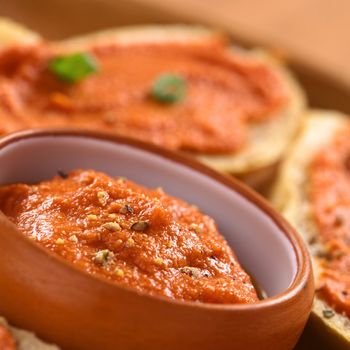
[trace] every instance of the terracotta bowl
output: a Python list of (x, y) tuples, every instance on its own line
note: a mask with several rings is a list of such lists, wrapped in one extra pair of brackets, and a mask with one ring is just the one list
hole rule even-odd
[(113, 176), (123, 176), (150, 187), (162, 186), (166, 192), (198, 205), (203, 211), (215, 218), (220, 230), (237, 254), (240, 261), (267, 294), (268, 298), (255, 304), (245, 305), (219, 305), (179, 301), (158, 297), (152, 297), (108, 282), (83, 272), (35, 244), (24, 236), (0, 212), (0, 315), (4, 316), (14, 325), (33, 331), (46, 340), (57, 344), (66, 350), (119, 349), (185, 350), (242, 349), (292, 349), (303, 329), (310, 311), (314, 289), (309, 257), (303, 242), (290, 226), (261, 198), (239, 183), (187, 158), (136, 141), (87, 132), (50, 130), (46, 131), (27, 131), (0, 139), (0, 184), (23, 182), (31, 183), (50, 178), (56, 174), (58, 169), (66, 171), (76, 168), (95, 169)]

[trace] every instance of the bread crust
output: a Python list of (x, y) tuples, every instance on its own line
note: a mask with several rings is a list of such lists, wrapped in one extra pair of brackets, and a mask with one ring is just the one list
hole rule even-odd
[[(331, 141), (338, 131), (349, 125), (349, 119), (340, 113), (331, 111), (309, 111), (305, 117), (301, 132), (290, 149), (280, 169), (278, 179), (274, 187), (271, 197), (271, 201), (294, 226), (303, 237), (309, 246), (313, 259), (314, 274), (317, 282), (319, 276), (317, 253), (324, 248), (317, 239), (318, 231), (313, 219), (310, 204), (307, 197), (308, 178), (307, 173), (309, 165), (316, 154)], [(316, 296), (314, 302), (312, 313), (309, 324), (303, 337), (303, 342), (312, 344), (319, 349), (350, 349), (350, 319), (337, 312), (325, 301)], [(334, 311), (335, 316), (326, 319), (323, 314), (324, 309)]]
[(20, 45), (29, 44), (33, 44), (41, 40), (40, 35), (13, 21), (4, 17), (0, 17), (0, 49), (9, 45), (16, 44), (22, 44)]

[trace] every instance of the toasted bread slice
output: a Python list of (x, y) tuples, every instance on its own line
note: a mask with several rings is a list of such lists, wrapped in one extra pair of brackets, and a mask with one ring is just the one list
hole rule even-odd
[[(338, 131), (349, 125), (350, 119), (339, 113), (331, 111), (309, 111), (305, 117), (301, 133), (290, 150), (280, 169), (278, 180), (274, 188), (271, 199), (275, 205), (294, 226), (309, 245), (311, 254), (313, 258), (314, 271), (316, 282), (319, 277), (319, 267), (318, 253), (323, 247), (317, 238), (318, 232), (313, 217), (308, 196), (308, 168), (315, 155), (332, 141)], [(311, 317), (302, 340), (311, 349), (350, 349), (350, 319), (337, 312), (324, 300), (316, 295)], [(325, 310), (334, 312), (334, 316), (328, 317), (324, 314)]]
[(44, 343), (40, 340), (32, 333), (9, 326), (5, 319), (0, 317), (0, 325), (8, 329), (11, 333), (16, 342), (17, 350), (60, 350), (57, 346)]
[[(304, 93), (288, 69), (266, 52), (259, 50), (245, 50), (233, 47), (227, 50), (232, 50), (232, 54), (244, 56), (247, 60), (264, 62), (280, 75), (286, 85), (289, 97), (289, 102), (275, 117), (263, 122), (250, 123), (248, 129), (248, 140), (245, 146), (240, 150), (231, 154), (219, 155), (193, 155), (201, 161), (218, 170), (236, 175), (244, 179), (249, 179), (249, 182), (255, 186), (264, 182), (271, 169), (283, 156), (300, 123), (301, 115), (305, 105)], [(173, 42), (205, 44), (214, 41), (221, 41), (226, 38), (220, 33), (198, 26), (170, 25), (166, 26), (143, 26), (108, 30), (68, 39), (54, 44), (64, 51), (75, 51), (87, 49), (92, 46), (115, 43), (131, 45), (145, 42), (154, 43), (166, 43)], [(16, 33), (19, 29), (13, 24), (6, 21), (0, 21), (0, 46), (2, 36), (11, 37), (10, 32)], [(25, 34), (23, 30), (17, 39), (22, 38), (23, 42), (33, 41), (33, 33), (29, 32)], [(3, 32), (8, 34), (1, 34), (1, 27)]]

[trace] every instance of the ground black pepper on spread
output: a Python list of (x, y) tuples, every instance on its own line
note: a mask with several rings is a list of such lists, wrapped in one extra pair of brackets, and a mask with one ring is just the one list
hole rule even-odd
[[(51, 71), (53, 59), (60, 56), (51, 45), (45, 44), (34, 46), (11, 47), (0, 51), (0, 134), (8, 133), (16, 130), (34, 127), (81, 127), (112, 132), (119, 135), (131, 137), (153, 143), (169, 149), (187, 151), (203, 154), (229, 154), (242, 148), (247, 141), (247, 129), (250, 123), (265, 122), (276, 115), (278, 111), (286, 105), (288, 98), (285, 84), (269, 65), (231, 53), (225, 41), (213, 40), (205, 44), (173, 44), (101, 45), (91, 49), (89, 53), (98, 64), (98, 70), (86, 76), (71, 77), (74, 83), (64, 81)], [(66, 65), (58, 73), (67, 75)], [(86, 57), (86, 53), (81, 53), (79, 57)]]
[[(321, 272), (319, 284), (317, 289), (319, 294), (323, 296), (328, 302), (332, 306), (339, 312), (343, 312), (350, 316), (350, 277), (349, 273), (350, 269), (350, 175), (348, 165), (350, 154), (350, 126), (337, 134), (334, 140), (313, 159), (310, 169), (310, 196), (314, 215), (320, 234), (321, 243), (325, 246), (326, 250), (321, 257)], [(335, 314), (330, 310), (325, 313), (323, 317), (330, 318)]]
[(99, 172), (76, 170), (64, 178), (57, 176), (52, 179), (35, 185), (15, 184), (0, 188), (0, 208), (17, 226), (20, 231), (42, 246), (91, 274), (100, 276), (121, 285), (131, 287), (147, 293), (185, 300), (215, 303), (252, 303), (259, 300), (249, 276), (240, 266), (233, 252), (219, 232), (213, 219), (200, 212), (197, 208), (164, 193), (161, 189), (150, 190), (122, 178), (112, 178)]

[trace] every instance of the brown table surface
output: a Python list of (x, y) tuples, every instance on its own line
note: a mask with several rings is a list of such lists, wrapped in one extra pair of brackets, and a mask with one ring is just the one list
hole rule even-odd
[(155, 4), (160, 7), (166, 8), (179, 15), (185, 14), (193, 18), (203, 19), (215, 25), (225, 26), (238, 36), (245, 38), (249, 41), (256, 42), (281, 48), (290, 53), (295, 57), (314, 66), (330, 73), (342, 80), (350, 84), (350, 0), (344, 0), (178, 0), (174, 1), (154, 0), (137, 0), (142, 3)]

